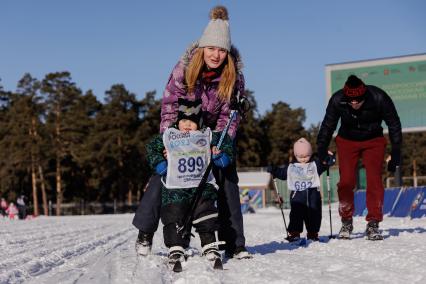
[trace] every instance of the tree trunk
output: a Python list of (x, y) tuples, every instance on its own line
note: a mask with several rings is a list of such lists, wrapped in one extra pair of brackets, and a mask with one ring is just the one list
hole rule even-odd
[(38, 165), (39, 176), (40, 180), (42, 196), (43, 207), (44, 215), (47, 216), (48, 216), (48, 204), (46, 190), (45, 186), (45, 182), (43, 173), (41, 165)]
[[(44, 177), (42, 168), (40, 164), (40, 151), (38, 143), (39, 143), (40, 139), (37, 132), (37, 126), (36, 128), (37, 121), (35, 117), (33, 117), (32, 120), (32, 133), (35, 143), (37, 146), (37, 165), (39, 177), (41, 192), (42, 194), (43, 212), (45, 216), (48, 216), (48, 204), (46, 190)], [(34, 159), (34, 164), (31, 165), (35, 167), (36, 167), (35, 162), (36, 159)], [(33, 172), (36, 172), (35, 168)], [(37, 205), (38, 203), (38, 197), (37, 199)]]
[(57, 193), (56, 204), (56, 216), (60, 216), (61, 214), (61, 206), (63, 197), (62, 197), (61, 178), (61, 166), (60, 155), (61, 154), (57, 153), (56, 160), (56, 189)]
[(128, 197), (127, 200), (129, 206), (133, 205), (132, 204), (132, 190), (133, 186), (131, 182), (130, 181), (129, 186), (127, 197)]
[(60, 136), (61, 138), (60, 123), (60, 109), (58, 104), (56, 112), (56, 148), (57, 146), (56, 153), (56, 189), (57, 193), (56, 204), (56, 215), (59, 216), (61, 215), (61, 206), (63, 198), (62, 186), (61, 179), (61, 141)]
[(121, 136), (118, 136), (117, 139), (117, 143), (119, 151), (118, 166), (119, 169), (118, 184), (119, 189), (117, 190), (119, 191), (118, 198), (121, 203), (121, 201), (125, 202), (125, 197), (126, 193), (125, 186), (125, 182), (123, 174), (123, 170), (124, 164), (122, 157), (123, 153), (123, 145)]
[(39, 214), (38, 200), (37, 193), (37, 184), (36, 173), (35, 169), (34, 160), (32, 156), (31, 167), (32, 185), (32, 190), (34, 209), (34, 213), (33, 211), (34, 216), (38, 216)]
[(34, 144), (36, 144), (36, 137), (35, 120), (36, 119), (32, 118), (31, 123), (31, 125), (29, 129), (29, 134), (31, 138), (32, 142), (31, 149), (31, 171), (32, 189), (34, 212), (33, 211), (34, 216), (38, 216), (39, 214), (38, 200), (37, 191), (37, 183), (35, 165), (35, 161)]
[(141, 190), (138, 188), (136, 195), (136, 201), (139, 202), (141, 198)]

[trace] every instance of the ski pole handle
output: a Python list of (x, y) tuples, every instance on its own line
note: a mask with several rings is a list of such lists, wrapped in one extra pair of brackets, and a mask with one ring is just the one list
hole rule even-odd
[(223, 129), (218, 143), (216, 147), (218, 148), (216, 149), (220, 149), (220, 148), (223, 142), (225, 135), (226, 135), (233, 120), (236, 118), (237, 112), (236, 110), (231, 110), (231, 113), (230, 113), (228, 122), (224, 130)]

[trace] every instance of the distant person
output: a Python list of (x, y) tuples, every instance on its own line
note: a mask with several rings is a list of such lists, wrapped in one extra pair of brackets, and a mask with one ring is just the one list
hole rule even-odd
[(397, 166), (401, 165), (401, 156), (402, 136), (400, 120), (393, 102), (386, 92), (373, 85), (366, 85), (358, 77), (351, 75), (347, 79), (343, 88), (334, 93), (330, 99), (317, 138), (318, 153), (321, 159), (325, 159), (330, 141), (339, 121), (340, 125), (336, 139), (340, 179), (338, 183), (339, 212), (342, 223), (338, 238), (349, 239), (353, 229), (352, 217), (354, 213), (354, 189), (356, 185), (356, 175), (358, 160), (361, 159), (366, 171), (367, 181), (366, 206), (368, 211), (366, 218), (367, 224), (365, 233), (368, 240), (382, 240), (383, 237), (379, 229), (379, 224), (383, 219), (384, 187), (382, 181), (382, 174), (386, 144), (386, 140), (383, 135), (382, 120), (388, 127), (390, 140), (392, 147), (390, 160), (387, 165), (388, 171), (395, 172)]
[[(184, 253), (189, 244), (190, 235), (185, 238), (180, 231), (179, 234), (176, 226), (184, 224), (185, 215), (191, 207), (191, 203), (211, 158), (216, 166), (223, 168), (231, 164), (233, 153), (232, 139), (226, 134), (221, 152), (216, 146), (219, 140), (221, 132), (211, 132), (210, 128), (202, 128), (201, 115), (201, 100), (194, 101), (179, 99), (179, 110), (176, 124), (171, 126), (161, 135), (156, 136), (147, 146), (147, 158), (150, 165), (162, 179), (163, 186), (161, 191), (162, 203), (160, 215), (163, 226), (164, 243), (169, 249), (169, 263), (173, 264), (179, 261), (184, 261)], [(217, 186), (212, 173), (211, 173), (203, 189), (202, 195), (195, 208), (193, 224), (200, 237), (202, 249), (202, 255), (211, 261), (221, 258), (215, 233), (218, 229), (218, 213), (216, 205), (217, 199)]]
[[(222, 131), (228, 122), (231, 111), (245, 95), (245, 83), (242, 71), (242, 62), (238, 51), (231, 43), (227, 8), (219, 5), (210, 11), (211, 18), (200, 39), (189, 47), (174, 68), (170, 76), (162, 98), (160, 133), (162, 133), (175, 122), (178, 114), (178, 98), (193, 98), (202, 100), (203, 124), (215, 131)], [(227, 242), (223, 248), (227, 256), (239, 259), (252, 257), (246, 249), (240, 200), (236, 165), (235, 161), (226, 168), (213, 167), (213, 172), (219, 187), (218, 198), (219, 224), (219, 240)], [(158, 227), (161, 204), (160, 188), (161, 184), (159, 175), (153, 175), (146, 190), (133, 220), (133, 225), (140, 230), (136, 242), (136, 253), (145, 252), (147, 247), (151, 249), (153, 236)], [(235, 138), (240, 118), (239, 114), (229, 128), (228, 133), (236, 145)]]
[(300, 138), (294, 143), (293, 150), (296, 161), (282, 167), (269, 166), (267, 171), (272, 174), (273, 178), (277, 178), (283, 180), (287, 180), (287, 187), (290, 191), (290, 222), (288, 228), (288, 236), (286, 239), (290, 242), (294, 242), (299, 241), (303, 230), (303, 224), (305, 224), (307, 232), (307, 240), (318, 241), (319, 237), (318, 233), (320, 229), (322, 217), (322, 203), (320, 189), (320, 176), (327, 168), (330, 164), (326, 165), (318, 160), (313, 158), (311, 144), (304, 138)]
[(25, 202), (25, 198), (27, 198), (23, 195), (20, 195), (17, 199), (17, 207), (19, 212), (18, 215), (19, 219), (24, 220), (22, 219), (26, 219), (27, 215), (27, 207)]
[(13, 202), (11, 202), (6, 210), (6, 212), (8, 215), (9, 219), (15, 219), (15, 218), (17, 215), (19, 213), (17, 208)]
[(8, 204), (5, 198), (1, 198), (0, 205), (0, 212), (3, 217), (6, 217), (7, 216), (6, 209), (8, 208)]

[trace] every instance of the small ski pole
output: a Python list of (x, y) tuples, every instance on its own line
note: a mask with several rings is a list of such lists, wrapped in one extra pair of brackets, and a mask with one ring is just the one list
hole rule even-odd
[(330, 183), (329, 166), (327, 166), (327, 183), (328, 201), (329, 212), (330, 228), (330, 234), (329, 239), (334, 238), (332, 231), (332, 225), (331, 208), (331, 194)]
[[(191, 236), (191, 230), (193, 218), (194, 213), (197, 205), (201, 197), (208, 178), (213, 166), (213, 160), (211, 159), (202, 177), (195, 193), (192, 199), (189, 207), (184, 216), (182, 225), (176, 223), (176, 227), (178, 234), (182, 232), (182, 238), (186, 238), (187, 236)], [(231, 110), (228, 121), (225, 127), (222, 131), (220, 138), (217, 145), (217, 149), (220, 149), (224, 139), (225, 135), (226, 135), (233, 120), (236, 119), (238, 112), (235, 110)]]
[(288, 231), (286, 223), (286, 221), (283, 209), (283, 201), (279, 193), (277, 184), (276, 179), (277, 178), (273, 178), (274, 185), (278, 199), (279, 199), (279, 204), (280, 208), (284, 223), (287, 238), (289, 237), (288, 235)]

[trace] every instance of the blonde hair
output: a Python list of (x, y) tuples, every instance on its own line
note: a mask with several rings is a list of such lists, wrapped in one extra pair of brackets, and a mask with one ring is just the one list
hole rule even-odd
[[(228, 52), (226, 61), (223, 67), (218, 89), (218, 97), (222, 102), (229, 101), (233, 92), (234, 87), (237, 77), (235, 64), (233, 59), (229, 52)], [(204, 60), (204, 53), (203, 48), (198, 48), (195, 52), (186, 70), (185, 74), (185, 78), (187, 90), (189, 94), (194, 93), (197, 80), (199, 78), (205, 63)]]

